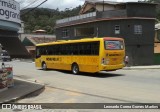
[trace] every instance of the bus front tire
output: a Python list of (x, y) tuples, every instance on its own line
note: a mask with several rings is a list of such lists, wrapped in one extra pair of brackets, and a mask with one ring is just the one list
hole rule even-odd
[(47, 70), (47, 66), (45, 62), (43, 62), (42, 65), (42, 70)]
[(72, 73), (76, 75), (79, 73), (79, 68), (77, 64), (76, 63), (72, 65)]

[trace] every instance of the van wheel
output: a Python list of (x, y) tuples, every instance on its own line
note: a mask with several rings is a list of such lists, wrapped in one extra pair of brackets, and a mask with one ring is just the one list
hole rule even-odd
[(77, 74), (79, 73), (79, 68), (77, 64), (73, 64), (72, 67), (72, 73), (76, 75)]
[(42, 68), (43, 70), (47, 70), (47, 66), (45, 62), (42, 63)]

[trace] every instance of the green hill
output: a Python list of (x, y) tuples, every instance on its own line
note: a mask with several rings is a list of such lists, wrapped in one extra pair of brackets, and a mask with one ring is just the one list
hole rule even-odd
[(73, 16), (78, 15), (81, 8), (81, 6), (78, 6), (78, 7), (71, 9), (66, 9), (63, 11), (59, 11), (59, 9), (54, 9), (42, 8), (38, 8), (34, 10), (30, 9), (32, 8), (26, 9), (21, 11), (21, 20), (24, 22), (25, 28), (24, 27), (25, 33), (32, 33), (32, 31), (40, 29), (46, 30), (47, 32), (47, 34), (54, 34), (54, 28), (56, 20), (64, 18)]

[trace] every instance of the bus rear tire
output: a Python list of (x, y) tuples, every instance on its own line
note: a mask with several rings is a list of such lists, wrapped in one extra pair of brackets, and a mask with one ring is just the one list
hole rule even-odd
[(76, 64), (72, 64), (72, 73), (76, 75), (79, 73), (79, 66), (75, 63)]
[(47, 70), (47, 66), (45, 62), (43, 62), (42, 65), (42, 70)]

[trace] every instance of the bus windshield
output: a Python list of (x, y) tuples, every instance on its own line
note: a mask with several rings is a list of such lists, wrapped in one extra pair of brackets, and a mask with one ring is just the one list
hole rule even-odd
[(106, 40), (105, 43), (105, 49), (108, 50), (120, 50), (124, 49), (124, 46), (123, 41), (115, 40)]

